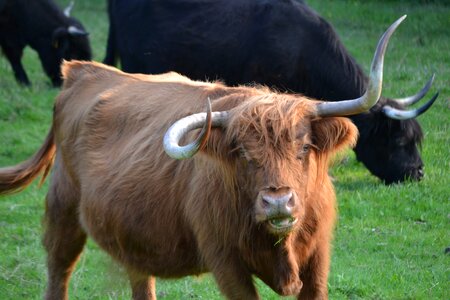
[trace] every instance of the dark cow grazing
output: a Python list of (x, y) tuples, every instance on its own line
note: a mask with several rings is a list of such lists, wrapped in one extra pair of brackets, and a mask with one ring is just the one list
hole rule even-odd
[(62, 82), (60, 71), (60, 65), (63, 59), (68, 60), (74, 59), (81, 60), (91, 60), (91, 51), (87, 33), (79, 21), (69, 16), (70, 12), (71, 6), (63, 12), (58, 7), (52, 0), (0, 0), (0, 45), (4, 54), (9, 61), (14, 72), (15, 77), (18, 82), (25, 85), (30, 85), (30, 82), (21, 62), (21, 58), (23, 53), (23, 49), (28, 45), (38, 53), (43, 69), (52, 82), (53, 86), (60, 86)]
[[(89, 235), (108, 253), (125, 267), (129, 276), (134, 299), (156, 299), (154, 276), (173, 278), (211, 271), (223, 295), (230, 299), (259, 299), (251, 275), (257, 276), (280, 295), (295, 295), (300, 299), (326, 299), (330, 244), (335, 216), (335, 195), (328, 173), (328, 158), (336, 151), (356, 142), (357, 130), (350, 120), (339, 116), (363, 112), (375, 104), (381, 95), (383, 57), (390, 36), (403, 18), (391, 26), (381, 39), (374, 58), (368, 88), (362, 97), (340, 102), (319, 102), (299, 95), (279, 94), (265, 88), (243, 87), (227, 87), (222, 84), (193, 81), (176, 73), (157, 75), (129, 74), (98, 63), (73, 61), (63, 64), (64, 86), (56, 100), (52, 127), (43, 145), (33, 157), (18, 165), (0, 169), (0, 194), (11, 193), (22, 189), (40, 174), (46, 176), (53, 167), (52, 177), (46, 203), (44, 244), (48, 253), (48, 278), (47, 299), (66, 299), (69, 277)], [(201, 112), (206, 99), (210, 99), (206, 114)]]
[[(109, 0), (108, 5), (110, 24), (107, 52), (103, 63), (115, 65), (119, 56), (123, 71), (134, 73), (160, 73), (175, 71), (197, 80), (220, 79), (230, 86), (254, 82), (285, 91), (297, 92), (313, 98), (331, 101), (358, 97), (367, 87), (368, 78), (362, 69), (348, 53), (330, 24), (305, 4), (296, 0), (236, 1), (195, 1), (177, 0), (157, 1)], [(432, 101), (419, 110), (412, 112), (392, 112), (392, 108), (402, 110), (423, 96), (431, 85), (432, 79), (417, 96), (399, 101), (382, 98), (370, 112), (350, 117), (361, 133), (355, 151), (357, 158), (376, 176), (388, 184), (408, 179), (419, 180), (423, 177), (423, 164), (418, 149), (423, 137), (420, 126), (414, 118), (431, 106)]]

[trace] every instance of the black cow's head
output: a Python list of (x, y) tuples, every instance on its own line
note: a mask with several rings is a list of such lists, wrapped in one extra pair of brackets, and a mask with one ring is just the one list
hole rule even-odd
[(391, 99), (381, 99), (379, 103), (371, 109), (369, 113), (353, 116), (352, 119), (359, 128), (360, 135), (355, 150), (357, 159), (363, 163), (369, 170), (373, 174), (381, 179), (387, 184), (398, 183), (409, 179), (418, 181), (422, 179), (424, 175), (423, 168), (423, 163), (420, 156), (419, 150), (423, 136), (421, 128), (415, 117), (424, 112), (437, 99), (437, 93), (429, 102), (418, 110), (409, 111), (405, 111), (405, 106), (419, 100), (412, 101), (404, 100), (403, 104)]
[(57, 27), (54, 31), (51, 38), (50, 53), (41, 58), (43, 66), (47, 74), (51, 79), (54, 86), (60, 86), (62, 82), (60, 71), (60, 65), (63, 60), (70, 60), (74, 59), (79, 60), (91, 60), (92, 57), (88, 34), (80, 24), (75, 23), (74, 25)]
[(44, 41), (40, 42), (41, 51), (39, 51), (40, 58), (44, 69), (46, 73), (50, 78), (54, 86), (60, 86), (62, 82), (60, 70), (60, 65), (63, 60), (91, 60), (92, 54), (88, 37), (89, 33), (84, 28), (82, 24), (76, 19), (70, 16), (71, 11), (75, 2), (72, 1), (70, 5), (58, 16), (59, 25), (53, 28), (50, 36)]

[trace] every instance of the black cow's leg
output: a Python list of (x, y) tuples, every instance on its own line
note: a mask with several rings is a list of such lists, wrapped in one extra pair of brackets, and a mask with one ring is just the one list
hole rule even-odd
[(111, 66), (117, 66), (118, 57), (116, 47), (114, 43), (111, 31), (113, 29), (110, 29), (110, 32), (108, 38), (106, 51), (105, 56), (103, 60), (103, 63)]
[(109, 29), (108, 34), (106, 51), (105, 56), (102, 63), (113, 66), (117, 66), (118, 58), (118, 53), (116, 35), (115, 24), (113, 16), (113, 9), (114, 3), (111, 1), (107, 1), (107, 7), (109, 23)]
[(129, 278), (132, 290), (132, 296), (133, 300), (156, 300), (156, 282), (155, 277), (136, 273), (133, 271), (129, 270), (128, 273)]
[(110, 23), (110, 25), (108, 35), (106, 51), (105, 56), (102, 63), (113, 66), (117, 66), (118, 55), (117, 52), (117, 46), (115, 36), (115, 31), (114, 27), (112, 23)]
[(4, 54), (7, 58), (9, 61), (14, 73), (16, 80), (20, 83), (27, 86), (31, 85), (31, 84), (25, 71), (22, 65), (21, 60), (23, 53), (23, 48), (19, 47), (15, 47), (10, 45), (7, 45), (3, 44), (2, 47)]
[(46, 201), (46, 211), (44, 220), (45, 224), (45, 233), (43, 242), (48, 254), (47, 265), (48, 263), (48, 284), (45, 299), (68, 299), (68, 288), (69, 280), (78, 258), (81, 253), (86, 241), (86, 235), (80, 225), (78, 218), (78, 211), (79, 197), (78, 192), (71, 184), (66, 174), (62, 170), (61, 164), (56, 162), (52, 179)]

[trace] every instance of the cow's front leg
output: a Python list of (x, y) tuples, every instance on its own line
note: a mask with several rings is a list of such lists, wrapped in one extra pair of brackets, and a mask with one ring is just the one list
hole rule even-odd
[(319, 300), (323, 300), (328, 299), (328, 292), (327, 283), (329, 271), (330, 262), (329, 245), (328, 243), (322, 243), (312, 255), (309, 260), (307, 264), (302, 269), (300, 276), (304, 284), (299, 295), (298, 296), (298, 300), (312, 299)]
[(252, 279), (252, 275), (243, 263), (238, 258), (217, 253), (218, 254), (210, 254), (212, 257), (206, 258), (207, 264), (215, 279), (222, 293), (229, 299), (255, 300), (259, 298)]
[(273, 283), (274, 287), (273, 289), (279, 294), (283, 296), (295, 295), (299, 294), (301, 289), (302, 289), (303, 283), (300, 279), (299, 274), (299, 268), (292, 250), (289, 243), (288, 243), (277, 248), (278, 254), (278, 258), (276, 262), (273, 267), (274, 268), (273, 275), (274, 281)]
[(128, 274), (131, 286), (132, 292), (132, 300), (157, 300), (156, 296), (155, 277), (137, 273), (131, 270), (128, 270)]
[(4, 43), (6, 44), (2, 44), (2, 49), (4, 54), (9, 61), (12, 69), (13, 69), (14, 75), (17, 81), (21, 84), (28, 86), (32, 85), (31, 84), (21, 62), (23, 51), (23, 46), (14, 44), (10, 44)]

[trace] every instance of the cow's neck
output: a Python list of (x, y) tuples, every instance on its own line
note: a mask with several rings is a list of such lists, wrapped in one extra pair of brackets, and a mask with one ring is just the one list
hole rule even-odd
[(309, 86), (303, 88), (306, 95), (313, 98), (328, 101), (340, 101), (348, 99), (353, 99), (361, 96), (364, 92), (366, 88), (368, 79), (359, 65), (354, 62), (352, 58), (348, 58), (352, 61), (335, 61), (328, 64), (327, 70), (323, 72), (317, 73), (318, 71), (312, 71), (311, 74)]
[[(326, 26), (327, 22), (323, 20), (322, 30), (319, 32), (315, 32), (315, 36), (310, 38), (315, 42), (307, 45), (311, 48), (304, 47), (299, 57), (297, 68), (298, 72), (298, 76), (297, 81), (299, 86), (293, 91), (304, 93), (310, 97), (322, 100), (331, 101), (337, 101), (356, 98), (360, 96), (364, 93), (368, 79), (360, 65), (356, 61), (349, 53), (334, 30), (331, 26)], [(306, 55), (303, 53), (312, 53), (312, 55)]]

